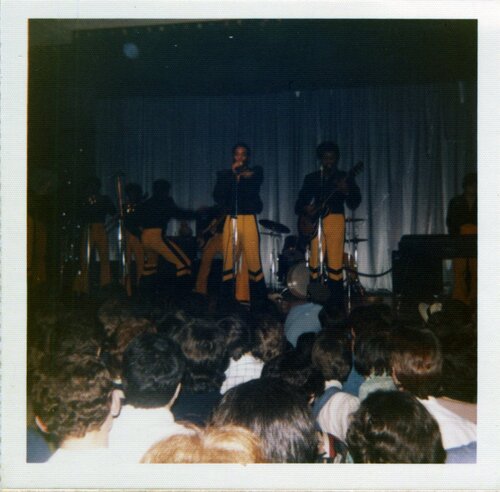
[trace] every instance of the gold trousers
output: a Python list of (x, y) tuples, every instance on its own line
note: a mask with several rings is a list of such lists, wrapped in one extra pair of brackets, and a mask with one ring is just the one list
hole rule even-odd
[[(255, 215), (239, 215), (236, 219), (236, 224), (237, 236), (235, 244), (233, 246), (233, 219), (229, 216), (226, 217), (222, 234), (223, 266), (223, 282), (234, 280), (236, 271), (236, 280), (240, 277), (240, 281), (249, 286), (249, 281), (256, 283), (264, 279), (260, 254), (260, 238)], [(233, 269), (235, 261), (237, 265), (237, 269)], [(248, 274), (248, 280), (244, 277)]]
[(144, 265), (144, 275), (150, 275), (156, 272), (157, 260), (159, 254), (168, 262), (174, 265), (176, 269), (176, 276), (179, 277), (191, 274), (191, 261), (177, 244), (169, 240), (163, 241), (162, 232), (161, 228), (154, 228), (152, 229), (144, 229), (141, 236), (141, 242), (144, 249), (144, 253), (147, 258)]
[[(194, 291), (207, 295), (207, 290), (208, 278), (211, 270), (212, 262), (216, 254), (223, 253), (223, 237), (221, 233), (219, 233), (210, 238), (203, 249), (201, 260)], [(248, 272), (244, 258), (242, 258), (242, 266), (240, 274), (236, 278), (236, 300), (244, 302), (249, 302), (250, 298)]]
[[(339, 281), (343, 279), (343, 274), (342, 270), (343, 264), (344, 245), (345, 223), (345, 219), (343, 214), (330, 214), (323, 218), (323, 223), (322, 246), (329, 280)], [(317, 279), (320, 271), (319, 264), (318, 239), (318, 234), (312, 238), (310, 245), (311, 250), (309, 263), (311, 279)]]

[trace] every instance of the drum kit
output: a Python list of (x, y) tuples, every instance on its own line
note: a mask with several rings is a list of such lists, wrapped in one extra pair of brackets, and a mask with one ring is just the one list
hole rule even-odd
[[(270, 236), (272, 243), (270, 258), (270, 284), (271, 290), (276, 291), (281, 289), (281, 293), (288, 291), (296, 297), (300, 299), (306, 299), (308, 295), (308, 287), (310, 279), (309, 266), (309, 246), (305, 254), (305, 259), (297, 262), (289, 268), (286, 277), (285, 285), (281, 285), (278, 281), (278, 269), (279, 253), (282, 235), (290, 233), (290, 229), (284, 225), (267, 219), (263, 219), (258, 222), (267, 231), (260, 234)], [(365, 219), (359, 218), (346, 218), (346, 230), (345, 243), (348, 249), (344, 254), (344, 259), (345, 281), (347, 292), (348, 311), (350, 312), (351, 308), (351, 301), (354, 294), (361, 296), (365, 295), (365, 291), (360, 282), (357, 271), (358, 257), (358, 244), (367, 241), (367, 239), (357, 237), (356, 225), (365, 221)]]

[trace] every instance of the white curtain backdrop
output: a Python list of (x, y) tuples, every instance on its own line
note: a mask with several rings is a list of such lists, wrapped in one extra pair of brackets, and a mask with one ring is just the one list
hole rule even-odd
[[(339, 167), (346, 170), (361, 160), (365, 165), (364, 172), (356, 177), (364, 198), (355, 216), (366, 220), (356, 227), (358, 236), (369, 240), (359, 244), (359, 271), (373, 274), (385, 271), (391, 267), (391, 254), (403, 234), (446, 234), (445, 220), (447, 205), (452, 196), (461, 192), (461, 181), (465, 173), (476, 170), (476, 87), (457, 82), (437, 85), (363, 87), (244, 96), (206, 97), (144, 97), (99, 99), (96, 110), (96, 166), (105, 192), (116, 199), (113, 173), (124, 172), (124, 182), (138, 182), (149, 193), (154, 179), (165, 178), (172, 183), (172, 195), (179, 206), (194, 208), (211, 205), (216, 171), (231, 165), (231, 146), (238, 141), (245, 141), (252, 149), (251, 162), (263, 166), (265, 178), (261, 193), (265, 208), (258, 219), (267, 218), (284, 224), (296, 233), (296, 218), (293, 207), (304, 176), (317, 168), (315, 146), (325, 139), (339, 143), (341, 154)], [(362, 283), (369, 289), (392, 289), (391, 275), (375, 279), (363, 278)], [(264, 235), (262, 241), (263, 266), (268, 278), (271, 243)], [(173, 222), (169, 228), (171, 234), (177, 229)]]

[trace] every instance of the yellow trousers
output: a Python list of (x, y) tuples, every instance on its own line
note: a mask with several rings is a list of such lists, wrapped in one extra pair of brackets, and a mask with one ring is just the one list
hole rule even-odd
[[(256, 216), (252, 215), (239, 215), (236, 219), (236, 223), (237, 237), (233, 253), (233, 219), (229, 216), (226, 217), (222, 234), (223, 268), (223, 282), (230, 281), (235, 279), (234, 270), (234, 262), (236, 261), (238, 267), (236, 269), (236, 282), (240, 276), (240, 281), (248, 286), (246, 292), (250, 292), (249, 281), (256, 283), (262, 281), (264, 277), (260, 255), (260, 238), (257, 226)], [(240, 287), (242, 293), (244, 293), (244, 287)], [(248, 274), (248, 278), (244, 277)]]
[(144, 266), (144, 275), (149, 275), (157, 271), (151, 272), (151, 266), (155, 265), (155, 259), (160, 255), (168, 262), (174, 265), (176, 269), (176, 276), (179, 277), (191, 274), (191, 262), (179, 246), (172, 241), (168, 240), (164, 241), (162, 236), (162, 232), (161, 228), (155, 228), (151, 229), (144, 229), (141, 236), (141, 241), (147, 261)]
[[(323, 218), (323, 224), (322, 245), (324, 256), (326, 260), (326, 267), (329, 280), (338, 281), (343, 280), (343, 274), (342, 270), (343, 264), (344, 245), (345, 223), (345, 219), (343, 214), (330, 214)], [(309, 263), (311, 279), (317, 279), (320, 271), (319, 264), (318, 239), (318, 234), (311, 240), (310, 247), (311, 250)]]
[[(208, 278), (210, 273), (212, 262), (216, 254), (223, 253), (223, 238), (222, 234), (216, 234), (211, 238), (210, 238), (203, 249), (201, 260), (194, 291), (207, 295), (207, 290)], [(250, 298), (249, 287), (248, 270), (243, 256), (240, 275), (237, 275), (236, 280), (236, 300), (244, 302), (249, 302)]]
[(126, 244), (125, 257), (125, 262), (126, 260), (128, 274), (125, 280), (125, 285), (128, 295), (131, 295), (132, 291), (132, 287), (130, 274), (132, 259), (134, 256), (136, 267), (136, 284), (137, 286), (144, 272), (144, 263), (145, 259), (144, 254), (144, 249), (140, 240), (138, 237), (128, 231), (125, 231)]
[(88, 269), (92, 252), (95, 247), (99, 255), (100, 265), (100, 285), (103, 286), (111, 283), (111, 275), (109, 257), (109, 248), (107, 234), (103, 223), (92, 223), (85, 228), (80, 247), (80, 271), (73, 285), (73, 290), (77, 292), (88, 293), (89, 289)]

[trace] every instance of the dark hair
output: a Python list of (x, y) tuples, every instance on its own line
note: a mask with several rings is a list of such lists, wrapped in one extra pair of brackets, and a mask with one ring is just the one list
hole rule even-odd
[(282, 380), (271, 378), (263, 378), (246, 382), (231, 389), (225, 394), (219, 406), (215, 411), (212, 418), (212, 423), (217, 426), (230, 424), (243, 426), (251, 430), (261, 439), (266, 460), (273, 463), (311, 463), (315, 461), (317, 453), (317, 438), (312, 415), (308, 406), (306, 398), (297, 390)]
[(358, 306), (353, 309), (348, 318), (347, 323), (348, 327), (353, 330), (355, 336), (359, 336), (363, 333), (368, 331), (375, 332), (388, 328), (390, 321), (390, 311), (389, 314), (382, 304), (372, 304), (365, 306)]
[(226, 352), (225, 334), (223, 329), (210, 320), (199, 318), (187, 318), (184, 326), (176, 336), (178, 342), (186, 360), (186, 368), (183, 383), (185, 387), (196, 392), (201, 392), (220, 388), (225, 378), (224, 372), (227, 368), (229, 361)]
[(456, 400), (477, 403), (477, 334), (472, 325), (452, 334), (441, 340), (442, 344), (443, 363), (440, 394)]
[(297, 339), (296, 344), (296, 352), (302, 357), (310, 361), (313, 347), (317, 335), (313, 332), (305, 332), (300, 335)]
[(135, 183), (128, 183), (125, 187), (125, 193), (129, 198), (132, 202), (137, 203), (144, 198), (144, 196), (142, 188), (139, 184)]
[(165, 406), (171, 401), (183, 376), (185, 364), (183, 357), (178, 348), (166, 335), (152, 334), (146, 333), (135, 338), (128, 346), (124, 354), (122, 370), (123, 386), (126, 398), (126, 403), (139, 408), (156, 408)]
[(301, 355), (296, 351), (289, 351), (267, 362), (262, 369), (261, 377), (269, 377), (280, 378), (298, 389), (308, 397), (320, 395), (324, 389), (324, 379), (320, 371), (312, 366), (311, 361)]
[(255, 326), (254, 331), (255, 341), (255, 345), (252, 351), (253, 356), (266, 362), (283, 353), (285, 346), (285, 337), (283, 323), (273, 316), (268, 314), (255, 314)]
[(332, 300), (330, 298), (329, 300), (318, 313), (318, 319), (320, 323), (323, 330), (330, 330), (335, 332), (340, 335), (340, 334), (347, 333), (346, 324), (346, 319), (343, 308), (341, 308), (337, 303), (329, 302)]
[(389, 391), (376, 391), (368, 396), (361, 404), (360, 408), (353, 414), (346, 440), (351, 455), (355, 463), (445, 463), (446, 453), (443, 448), (439, 426), (432, 416), (418, 400), (407, 392)]
[(336, 380), (343, 382), (347, 379), (352, 367), (352, 355), (347, 338), (338, 336), (331, 332), (320, 332), (317, 337), (314, 344), (311, 357), (313, 366), (317, 368), (322, 374), (326, 381), (332, 380)]
[(91, 355), (85, 350), (81, 354), (79, 345), (74, 345), (74, 353), (70, 356), (58, 355), (51, 360), (46, 359), (38, 365), (34, 377), (37, 383), (32, 385), (31, 397), (35, 414), (40, 418), (47, 428), (48, 432), (61, 442), (70, 437), (81, 438), (88, 432), (100, 429), (110, 413), (113, 384), (110, 373), (105, 365), (97, 354)]
[(152, 190), (153, 192), (153, 196), (157, 196), (161, 197), (166, 196), (170, 193), (171, 185), (169, 181), (162, 179), (158, 179), (153, 182)]
[(333, 152), (336, 156), (337, 161), (340, 157), (340, 153), (339, 146), (335, 143), (331, 141), (324, 141), (317, 146), (316, 151), (316, 152), (318, 159), (321, 159), (326, 152)]
[(253, 334), (247, 321), (242, 316), (234, 315), (219, 320), (218, 325), (223, 328), (226, 334), (226, 345), (227, 355), (235, 361), (239, 360), (242, 356), (253, 348), (254, 342)]
[(437, 393), (440, 381), (443, 361), (439, 343), (437, 338), (431, 331), (426, 329), (420, 330), (412, 328), (399, 329), (394, 336), (393, 354), (391, 360), (394, 373), (402, 387), (417, 397), (425, 399), (429, 396)]
[(354, 366), (358, 373), (366, 377), (370, 376), (372, 373), (377, 376), (387, 375), (391, 375), (391, 364), (392, 340), (390, 332), (386, 331), (375, 333), (365, 333), (356, 338), (354, 349)]
[(242, 142), (237, 142), (232, 148), (232, 154), (234, 154), (234, 153), (238, 147), (240, 147), (245, 148), (247, 153), (247, 157), (250, 157), (251, 152), (250, 148), (246, 143)]

